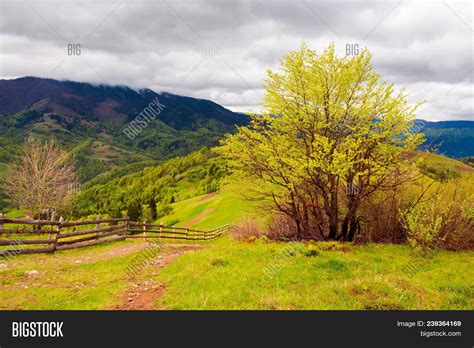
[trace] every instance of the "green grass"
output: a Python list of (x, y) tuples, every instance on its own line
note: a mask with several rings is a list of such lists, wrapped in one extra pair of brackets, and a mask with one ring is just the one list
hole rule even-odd
[[(408, 246), (374, 244), (355, 246), (351, 244), (327, 243), (295, 244), (269, 242), (261, 239), (251, 243), (233, 241), (228, 237), (223, 237), (206, 244), (209, 248), (190, 252), (181, 256), (158, 273), (150, 265), (139, 278), (165, 284), (165, 295), (155, 300), (158, 306), (168, 309), (345, 309), (474, 309), (474, 253), (439, 251), (411, 277), (404, 274), (406, 265), (420, 260)], [(55, 254), (25, 255), (6, 261), (7, 267), (0, 267), (0, 309), (109, 309), (120, 303), (126, 290), (132, 283), (124, 271), (130, 262), (145, 246), (144, 242), (128, 241), (100, 245), (82, 249), (59, 252)], [(118, 252), (120, 248), (134, 246), (128, 253)], [(27, 276), (30, 270), (36, 270), (41, 274), (34, 276)], [(275, 271), (267, 272), (269, 265), (273, 265)]]
[[(156, 275), (150, 266), (140, 277), (163, 283), (166, 289), (164, 296), (155, 300), (157, 305), (169, 309), (342, 309), (346, 310), (361, 309), (474, 309), (474, 253), (438, 251), (431, 260), (423, 263), (413, 276), (407, 276), (404, 271), (408, 265), (424, 261), (406, 245), (373, 244), (358, 246), (350, 244), (329, 243), (295, 244), (268, 242), (260, 239), (252, 243), (237, 242), (225, 237), (205, 243), (210, 248), (191, 252), (181, 256)], [(0, 260), (0, 309), (108, 309), (119, 303), (130, 282), (124, 271), (130, 262), (145, 246), (144, 242), (126, 241), (61, 252), (50, 255), (23, 255), (10, 260)], [(258, 210), (235, 193), (225, 190), (217, 194), (199, 196), (172, 203), (173, 213), (157, 220), (180, 226), (191, 221), (190, 228), (211, 229), (230, 223), (236, 223), (245, 216), (264, 218)], [(183, 197), (196, 194), (198, 188), (191, 169), (176, 184)], [(459, 162), (428, 154), (428, 167), (458, 166)], [(143, 243), (143, 246), (127, 254), (113, 253), (118, 247)], [(11, 211), (7, 217), (20, 217), (24, 211)], [(39, 270), (40, 276), (31, 277), (26, 274), (31, 270)], [(268, 272), (269, 267), (274, 267), (274, 272)], [(471, 173), (464, 168), (466, 175)], [(2, 262), (8, 265), (2, 268)]]
[(14, 210), (9, 212), (5, 214), (5, 217), (10, 218), (17, 218), (24, 217), (25, 213), (25, 209), (17, 209), (19, 210)]
[[(327, 250), (328, 243), (315, 244), (319, 251), (316, 256), (307, 256), (309, 247), (300, 245), (302, 251), (288, 252), (288, 243), (244, 243), (222, 239), (217, 241), (209, 249), (184, 255), (161, 272), (159, 279), (166, 284), (166, 294), (157, 303), (171, 309), (347, 309), (474, 309), (474, 254), (470, 252), (437, 252), (433, 259), (411, 277), (403, 272), (407, 264), (419, 260), (406, 245), (386, 245), (348, 246), (348, 251)], [(271, 264), (277, 265), (276, 258), (283, 258), (275, 272), (267, 276), (265, 270)]]
[(463, 163), (457, 160), (440, 155), (432, 153), (424, 152), (420, 152), (420, 157), (423, 159), (421, 163), (422, 168), (431, 172), (435, 172), (443, 170), (450, 170), (454, 172), (458, 172), (462, 176), (470, 176), (474, 174), (474, 169)]
[(166, 224), (173, 221), (175, 226), (182, 226), (183, 224), (193, 220), (200, 219), (188, 227), (200, 229), (213, 229), (226, 224), (230, 224), (238, 222), (241, 218), (247, 215), (251, 215), (253, 212), (252, 206), (239, 197), (235, 194), (230, 192), (223, 192), (218, 194), (197, 196), (189, 199), (172, 204), (173, 209), (173, 213), (165, 217), (160, 218), (158, 222), (162, 221)]

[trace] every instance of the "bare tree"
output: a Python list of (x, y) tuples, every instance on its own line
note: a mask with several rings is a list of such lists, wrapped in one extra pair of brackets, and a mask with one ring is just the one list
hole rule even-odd
[(63, 209), (67, 206), (73, 192), (72, 188), (76, 187), (75, 163), (66, 150), (64, 150), (53, 140), (48, 141), (43, 143), (33, 138), (29, 138), (20, 151), (16, 159), (11, 165), (10, 172), (5, 181), (5, 192), (13, 203), (20, 207), (30, 210), (34, 216), (39, 216), (42, 210), (56, 211)]

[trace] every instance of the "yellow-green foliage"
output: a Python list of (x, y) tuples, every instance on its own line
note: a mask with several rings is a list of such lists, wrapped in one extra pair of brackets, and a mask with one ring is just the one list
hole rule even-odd
[(79, 216), (101, 213), (108, 213), (114, 216), (128, 215), (133, 220), (142, 219), (150, 221), (171, 213), (169, 204), (205, 193), (211, 188), (215, 191), (218, 187), (220, 178), (225, 175), (225, 164), (215, 151), (204, 148), (199, 151), (183, 157), (178, 157), (153, 166), (146, 167), (134, 173), (119, 176), (103, 182), (98, 180), (86, 185), (84, 190), (76, 197), (74, 204), (74, 215)]
[(402, 218), (403, 224), (407, 230), (408, 240), (413, 246), (420, 248), (427, 248), (442, 247), (450, 249), (465, 249), (474, 247), (474, 177), (470, 176), (436, 185), (427, 195), (427, 199), (420, 202), (413, 207), (404, 211)]
[[(263, 115), (251, 115), (251, 125), (240, 128), (236, 135), (229, 135), (225, 141), (225, 151), (234, 170), (242, 170), (257, 182), (258, 190), (263, 197), (271, 197), (276, 208), (298, 221), (299, 230), (307, 230), (312, 226), (311, 217), (329, 225), (324, 228), (331, 230), (327, 237), (334, 240), (338, 229), (339, 213), (345, 209), (352, 226), (356, 225), (355, 216), (361, 200), (365, 199), (380, 188), (397, 171), (403, 171), (412, 157), (406, 156), (422, 142), (422, 135), (410, 132), (418, 105), (410, 105), (404, 92), (396, 93), (393, 85), (382, 81), (381, 76), (374, 71), (371, 61), (372, 55), (365, 49), (356, 57), (337, 57), (333, 43), (320, 54), (303, 44), (299, 50), (292, 51), (281, 60), (281, 66), (278, 72), (268, 71), (264, 104), (267, 113)], [(347, 207), (343, 208), (345, 201), (337, 199), (341, 192), (347, 193)], [(357, 185), (357, 193), (345, 189)], [(325, 207), (315, 213), (311, 207)], [(320, 227), (319, 238), (324, 233)], [(320, 215), (326, 215), (326, 219), (321, 219)], [(341, 229), (342, 238), (346, 237)]]
[[(440, 212), (437, 208), (440, 206), (427, 202), (423, 202), (405, 212), (404, 217), (404, 223), (408, 233), (408, 240), (411, 245), (425, 249), (436, 245), (442, 242), (440, 238), (440, 232), (443, 219)], [(440, 198), (434, 198), (437, 200)]]

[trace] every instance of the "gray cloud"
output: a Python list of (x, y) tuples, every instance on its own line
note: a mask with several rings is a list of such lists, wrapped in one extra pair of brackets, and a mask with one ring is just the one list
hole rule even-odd
[[(259, 109), (263, 91), (262, 87), (266, 69), (278, 67), (279, 58), (305, 40), (312, 48), (321, 49), (333, 40), (340, 54), (345, 54), (345, 45), (350, 43), (368, 47), (374, 54), (374, 65), (386, 80), (393, 81), (400, 88), (405, 87), (412, 101), (427, 100), (418, 115), (428, 119), (474, 119), (472, 15), (472, 3), (376, 2), (338, 1), (334, 2), (298, 1), (176, 1), (69, 1), (33, 0), (21, 1), (1, 0), (0, 25), (0, 66), (2, 79), (28, 75), (112, 84), (125, 84), (137, 88), (148, 88), (213, 100), (236, 111), (254, 111)], [(67, 56), (67, 44), (80, 43), (83, 50), (81, 56)]]

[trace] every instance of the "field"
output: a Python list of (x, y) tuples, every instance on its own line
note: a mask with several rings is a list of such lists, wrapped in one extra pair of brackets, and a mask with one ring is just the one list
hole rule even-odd
[[(248, 242), (235, 241), (230, 234), (212, 241), (177, 244), (158, 247), (156, 256), (131, 279), (125, 272), (132, 261), (151, 246), (146, 241), (130, 240), (99, 245), (77, 250), (59, 251), (54, 254), (26, 255), (0, 260), (0, 309), (263, 309), (344, 309), (402, 310), (419, 309), (474, 309), (474, 253), (470, 251), (436, 251), (428, 258), (419, 255), (407, 245), (383, 244), (363, 244), (328, 242), (292, 243), (271, 242), (264, 237)], [(202, 166), (186, 168), (177, 175), (174, 194), (179, 200), (171, 205), (171, 213), (155, 220), (170, 225), (210, 230), (225, 224), (233, 224), (246, 217), (262, 219), (264, 215), (253, 203), (247, 202), (234, 190), (224, 187), (218, 192), (199, 195), (204, 173), (209, 172), (213, 162), (219, 164), (220, 159), (213, 157)], [(441, 156), (421, 154), (424, 159), (423, 169), (430, 173), (437, 174), (448, 170), (458, 172), (467, 179), (472, 176), (472, 169), (456, 161)], [(17, 210), (5, 214), (10, 218), (21, 217), (25, 211)], [(162, 243), (175, 243), (167, 240)]]
[(195, 197), (172, 204), (173, 213), (160, 219), (167, 225), (190, 227), (201, 229), (213, 229), (220, 226), (233, 223), (248, 215), (252, 215), (254, 211), (251, 206), (234, 193), (228, 192), (217, 194), (216, 193)]
[(458, 253), (440, 252), (418, 272), (410, 277), (403, 273), (408, 264), (419, 261), (407, 246), (396, 245), (377, 245), (357, 246), (334, 243), (316, 243), (317, 256), (312, 256), (307, 247), (293, 245), (294, 255), (287, 256), (289, 250), (287, 244), (260, 242), (250, 243), (234, 242), (224, 238), (208, 249), (183, 256), (164, 270), (158, 279), (166, 284), (166, 293), (157, 303), (171, 309), (390, 309), (474, 309), (474, 290), (473, 253)]
[[(429, 259), (424, 259), (407, 246), (382, 244), (354, 245), (350, 243), (323, 242), (307, 244), (270, 242), (264, 238), (248, 243), (235, 241), (228, 235), (214, 241), (190, 245), (176, 245), (160, 249), (158, 255), (134, 278), (129, 278), (125, 271), (130, 262), (148, 246), (144, 241), (118, 242), (52, 254), (18, 256), (4, 261), (0, 268), (0, 309), (347, 309), (474, 309), (474, 253), (438, 251)], [(196, 198), (195, 207), (182, 214), (192, 219), (211, 207), (216, 209), (195, 225), (202, 228), (221, 223), (220, 217), (213, 216), (233, 201), (228, 197), (215, 195)], [(412, 264), (423, 265), (407, 276), (406, 268)]]

